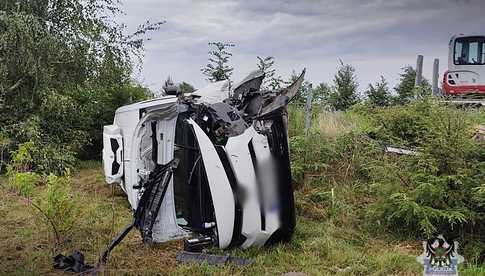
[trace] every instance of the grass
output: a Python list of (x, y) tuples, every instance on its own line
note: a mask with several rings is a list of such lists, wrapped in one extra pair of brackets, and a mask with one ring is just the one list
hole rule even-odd
[[(253, 259), (254, 263), (246, 267), (197, 265), (176, 265), (175, 260), (176, 253), (182, 249), (182, 242), (172, 242), (155, 246), (143, 246), (138, 232), (134, 231), (115, 249), (105, 270), (108, 275), (130, 274), (195, 275), (264, 275), (276, 275), (293, 271), (303, 272), (309, 275), (418, 275), (421, 267), (413, 260), (419, 253), (419, 243), (396, 242), (373, 238), (351, 226), (354, 221), (347, 222), (343, 219), (336, 219), (345, 214), (315, 216), (305, 214), (305, 208), (326, 209), (316, 203), (303, 204), (307, 191), (298, 191), (297, 196), (298, 224), (294, 238), (290, 243), (269, 248), (229, 251), (234, 255)], [(85, 164), (73, 176), (73, 197), (79, 210), (74, 228), (64, 240), (60, 250), (63, 254), (68, 254), (75, 250), (81, 250), (85, 255), (87, 263), (94, 264), (101, 251), (115, 234), (119, 230), (131, 220), (131, 211), (122, 191), (116, 186), (105, 185), (100, 163)], [(40, 219), (40, 215), (20, 197), (10, 191), (0, 188), (0, 215), (3, 219), (0, 229), (0, 274), (17, 275), (62, 274), (52, 268), (52, 248), (53, 238), (50, 230)], [(215, 248), (212, 252), (221, 253)], [(36, 187), (40, 190), (45, 187)]]
[[(302, 272), (308, 275), (422, 275), (422, 266), (414, 259), (423, 252), (419, 241), (402, 239), (365, 220), (365, 206), (371, 199), (366, 197), (365, 184), (354, 181), (350, 173), (342, 176), (341, 164), (330, 164), (325, 170), (325, 174), (317, 175), (298, 187), (296, 192), (297, 226), (294, 237), (289, 243), (267, 248), (235, 249), (225, 253), (212, 247), (209, 252), (238, 256), (253, 259), (254, 263), (246, 267), (198, 265), (177, 265), (174, 257), (183, 248), (181, 240), (153, 246), (143, 245), (139, 234), (136, 230), (131, 232), (113, 252), (104, 271), (104, 275), (279, 275), (289, 272)], [(132, 220), (132, 212), (122, 190), (117, 186), (110, 186), (105, 183), (100, 162), (83, 162), (72, 175), (72, 198), (76, 206), (77, 214), (73, 229), (65, 235), (59, 251), (64, 254), (69, 254), (74, 250), (83, 251), (87, 264), (95, 264), (100, 253), (119, 230)], [(50, 228), (42, 221), (42, 216), (21, 197), (6, 187), (6, 179), (0, 177), (0, 219), (0, 275), (62, 275), (52, 268), (53, 238)], [(365, 123), (347, 113), (315, 113), (312, 132), (317, 131), (331, 139), (342, 133), (364, 127)], [(304, 113), (291, 110), (290, 135), (299, 135), (303, 131), (296, 126), (304, 124)], [(485, 275), (485, 268), (475, 264), (462, 265), (460, 275)], [(36, 186), (39, 193), (45, 186)]]

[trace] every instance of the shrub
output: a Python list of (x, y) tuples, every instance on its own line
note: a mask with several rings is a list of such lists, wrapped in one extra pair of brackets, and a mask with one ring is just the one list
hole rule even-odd
[[(367, 229), (380, 235), (388, 230), (400, 238), (423, 238), (440, 233), (448, 237), (461, 239), (460, 247), (464, 248), (467, 259), (485, 261), (485, 239), (482, 234), (485, 230), (485, 144), (472, 138), (477, 125), (485, 122), (484, 112), (442, 106), (431, 99), (424, 98), (403, 106), (377, 107), (366, 105), (357, 105), (344, 113), (320, 114), (314, 122), (310, 137), (303, 137), (304, 112), (298, 109), (290, 110), (290, 115), (297, 114), (290, 118), (290, 143), (293, 174), (300, 182), (305, 174), (317, 172), (325, 174), (325, 182), (318, 183), (300, 191), (299, 206), (304, 209), (303, 215), (317, 219), (332, 218), (320, 214), (330, 215), (338, 209), (340, 219), (345, 222), (353, 215), (358, 228), (366, 221)], [(384, 145), (390, 145), (413, 148), (418, 155), (399, 155), (384, 152)], [(335, 188), (338, 193), (337, 208), (330, 208), (329, 188)]]
[(438, 105), (427, 99), (405, 106), (380, 110), (373, 115), (376, 128), (376, 137), (383, 142), (400, 142), (405, 145), (415, 146), (420, 154), (412, 156), (390, 157), (374, 160), (369, 163), (370, 179), (377, 200), (372, 206), (370, 214), (392, 229), (416, 235), (428, 236), (439, 233), (443, 233), (455, 236), (471, 235), (470, 227), (481, 228), (485, 227), (485, 210), (478, 199), (477, 195), (483, 180), (483, 161), (485, 157), (483, 146), (472, 140), (470, 132), (473, 123), (466, 111), (457, 110)]
[[(8, 182), (10, 187), (20, 195), (28, 199), (29, 205), (42, 213), (42, 216), (35, 216), (42, 219), (48, 226), (53, 228), (56, 239), (56, 245), (59, 242), (60, 234), (64, 234), (72, 228), (75, 215), (75, 203), (71, 197), (70, 180), (70, 172), (67, 167), (61, 174), (65, 176), (58, 176), (52, 173), (44, 177), (34, 171), (45, 162), (54, 162), (59, 159), (44, 156), (37, 164), (35, 163), (36, 157), (39, 152), (48, 152), (49, 148), (38, 149), (33, 142), (28, 142), (20, 145), (18, 149), (12, 153), (12, 159), (10, 163), (7, 167)], [(34, 194), (35, 186), (39, 183), (46, 183), (44, 189), (40, 189)], [(58, 164), (53, 163), (49, 170), (57, 166), (57, 170), (61, 170)]]
[(29, 198), (33, 196), (33, 192), (36, 185), (39, 182), (40, 178), (36, 173), (30, 172), (18, 172), (16, 173), (11, 173), (9, 179), (9, 183), (11, 187), (15, 190), (21, 195)]
[(53, 174), (48, 175), (46, 179), (46, 189), (38, 198), (38, 204), (48, 219), (52, 222), (60, 233), (65, 233), (71, 229), (73, 225), (75, 216), (75, 205), (70, 193), (71, 193), (70, 186), (70, 181), (69, 172), (65, 176), (61, 177)]
[(31, 141), (19, 144), (18, 149), (12, 152), (12, 159), (7, 169), (8, 171), (25, 172), (30, 171), (42, 174), (55, 173), (53, 174), (62, 175), (67, 170), (73, 168), (76, 163), (75, 152), (71, 150), (71, 148), (65, 145), (50, 143), (50, 141), (44, 141), (39, 140), (35, 141)]
[(328, 144), (325, 138), (318, 133), (312, 133), (307, 139), (303, 136), (294, 136), (289, 138), (289, 142), (291, 154), (291, 158), (292, 174), (295, 180), (299, 182), (303, 181), (304, 173), (320, 173), (327, 166), (327, 162), (330, 155), (329, 152)]

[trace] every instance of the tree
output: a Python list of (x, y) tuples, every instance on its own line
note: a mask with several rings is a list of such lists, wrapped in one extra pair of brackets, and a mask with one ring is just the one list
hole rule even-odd
[(387, 82), (383, 76), (382, 75), (380, 81), (375, 84), (376, 85), (369, 84), (368, 88), (365, 92), (368, 98), (369, 103), (376, 106), (386, 106), (390, 104), (392, 99), (392, 95), (390, 93)]
[(99, 155), (102, 147), (102, 125), (111, 123), (116, 108), (131, 101), (149, 97), (148, 90), (132, 82), (131, 75), (143, 53), (145, 33), (158, 29), (164, 22), (144, 22), (133, 34), (126, 34), (126, 27), (111, 20), (120, 12), (118, 1), (106, 0), (62, 0), (24, 1), (8, 0), (0, 5), (0, 115), (0, 127), (11, 142), (12, 149), (25, 142), (32, 141), (42, 150), (52, 149), (57, 152), (38, 153), (48, 159), (74, 152), (91, 158)]
[(268, 89), (273, 90), (281, 88), (281, 84), (284, 83), (284, 82), (281, 76), (275, 76), (276, 71), (273, 67), (275, 62), (274, 57), (270, 56), (263, 58), (257, 56), (258, 62), (257, 66), (259, 70), (265, 74), (265, 77), (262, 86), (264, 89)]
[(228, 65), (230, 57), (233, 55), (229, 52), (229, 48), (234, 47), (234, 44), (219, 42), (209, 42), (208, 45), (213, 49), (208, 52), (209, 56), (209, 62), (201, 71), (207, 78), (211, 82), (221, 81), (224, 80), (228, 80), (232, 74), (233, 68)]
[(313, 101), (315, 104), (324, 105), (330, 105), (330, 98), (332, 91), (330, 86), (325, 83), (321, 83), (316, 87), (314, 88), (313, 95)]
[(334, 78), (334, 90), (330, 97), (331, 104), (335, 110), (345, 110), (358, 102), (359, 98), (357, 92), (358, 85), (354, 67), (348, 64), (344, 64), (341, 60), (340, 65), (336, 74)]
[(400, 81), (398, 85), (396, 86), (395, 90), (397, 94), (396, 102), (399, 104), (404, 104), (410, 102), (414, 97), (414, 89), (416, 74), (416, 72), (413, 67), (409, 66), (407, 66), (402, 68), (403, 72), (400, 75)]
[(431, 90), (431, 86), (427, 80), (423, 78), (420, 88), (416, 90), (415, 88), (416, 70), (411, 66), (407, 66), (402, 68), (403, 72), (400, 75), (400, 80), (399, 84), (395, 88), (397, 95), (395, 100), (397, 104), (406, 104), (412, 101), (416, 97), (416, 93), (421, 95), (426, 93)]
[(258, 63), (257, 65), (259, 70), (265, 74), (265, 78), (268, 79), (272, 78), (275, 74), (275, 70), (273, 67), (273, 66), (275, 62), (274, 57), (270, 56), (264, 57), (266, 58), (260, 58), (262, 57), (258, 56), (257, 55)]

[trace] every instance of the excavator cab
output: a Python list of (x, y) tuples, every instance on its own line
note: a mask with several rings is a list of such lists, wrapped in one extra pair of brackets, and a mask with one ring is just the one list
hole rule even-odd
[(444, 96), (455, 97), (472, 97), (485, 98), (485, 35), (467, 35), (461, 34), (452, 37), (449, 43), (448, 70), (444, 73), (442, 89)]

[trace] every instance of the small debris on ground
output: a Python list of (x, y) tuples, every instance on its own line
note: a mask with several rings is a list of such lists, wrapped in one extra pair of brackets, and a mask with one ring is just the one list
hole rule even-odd
[(384, 149), (386, 153), (394, 153), (402, 155), (417, 155), (420, 153), (414, 150), (400, 147), (390, 146), (385, 146), (385, 149)]
[(288, 272), (286, 273), (280, 275), (282, 276), (306, 276), (306, 274), (302, 272)]
[(221, 265), (230, 264), (240, 266), (245, 266), (253, 263), (254, 260), (235, 257), (228, 255), (216, 255), (203, 253), (183, 251), (178, 253), (176, 259), (178, 264), (193, 263), (207, 263), (211, 265)]
[(89, 265), (84, 264), (84, 256), (81, 252), (77, 251), (74, 251), (71, 255), (67, 256), (65, 256), (61, 254), (56, 255), (53, 259), (54, 259), (54, 268), (62, 270), (68, 272), (83, 273), (88, 272), (94, 269), (94, 267)]

